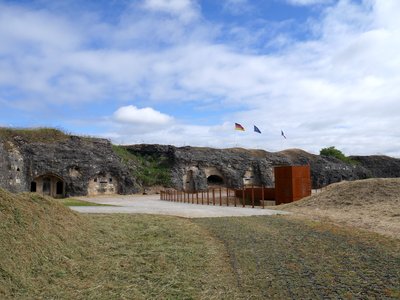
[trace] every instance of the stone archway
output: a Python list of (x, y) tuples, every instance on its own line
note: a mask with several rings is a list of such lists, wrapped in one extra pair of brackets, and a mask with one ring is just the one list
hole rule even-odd
[(61, 198), (65, 197), (65, 185), (64, 181), (61, 177), (54, 174), (49, 173), (36, 177), (31, 183), (31, 192), (35, 192), (50, 196), (56, 198)]
[(223, 174), (220, 171), (220, 170), (215, 167), (208, 167), (204, 169), (208, 187), (217, 186), (225, 186), (227, 185), (227, 181)]
[(223, 180), (222, 176), (216, 175), (211, 175), (207, 177), (207, 184), (210, 185), (224, 185), (224, 178)]

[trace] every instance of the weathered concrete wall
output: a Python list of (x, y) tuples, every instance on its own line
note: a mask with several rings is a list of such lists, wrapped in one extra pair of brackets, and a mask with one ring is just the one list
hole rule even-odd
[(88, 193), (86, 193), (90, 196), (101, 195), (109, 195), (116, 194), (118, 190), (118, 180), (113, 176), (109, 174), (98, 174), (96, 177), (92, 178), (89, 182), (88, 189)]
[[(168, 160), (171, 165), (171, 173), (173, 186), (179, 189), (192, 190), (205, 190), (208, 186), (207, 179), (211, 176), (217, 176), (221, 178), (225, 186), (236, 188), (242, 187), (245, 184), (262, 184), (266, 186), (273, 186), (274, 182), (273, 173), (273, 165), (287, 165), (290, 163), (285, 157), (262, 151), (255, 153), (242, 149), (219, 149), (188, 147), (183, 147), (179, 148), (171, 146), (155, 145), (134, 145), (125, 147), (133, 154), (158, 156)], [(245, 181), (248, 176), (249, 181)]]
[[(353, 165), (344, 163), (334, 158), (315, 155), (296, 149), (273, 153), (260, 150), (230, 149), (219, 149), (192, 147), (178, 147), (163, 145), (135, 145), (124, 147), (131, 153), (158, 158), (170, 168), (172, 186), (176, 188), (197, 191), (205, 190), (211, 183), (206, 180), (212, 176), (219, 176), (226, 187), (240, 188), (244, 185), (263, 185), (267, 187), (274, 187), (274, 167), (285, 165), (310, 165), (313, 189), (343, 180), (353, 180), (374, 177), (400, 177), (400, 159), (381, 156), (357, 156), (352, 158), (359, 163)], [(36, 182), (37, 191), (43, 190), (43, 176), (51, 176), (62, 180), (64, 196), (108, 194), (115, 193), (126, 194), (138, 192), (140, 188), (135, 180), (134, 167), (128, 168), (114, 152), (109, 141), (102, 139), (91, 139), (73, 136), (67, 136), (59, 141), (31, 142), (16, 136), (5, 140), (0, 138), (0, 187), (15, 192), (30, 191), (32, 182)], [(51, 180), (51, 195), (57, 190), (57, 180)]]
[(399, 177), (400, 171), (400, 159), (390, 157), (386, 156), (381, 156), (375, 155), (373, 156), (351, 156), (351, 158), (359, 163), (359, 165), (365, 168), (369, 171), (369, 177), (388, 178)]
[(400, 160), (394, 158), (369, 156), (361, 157), (353, 157), (359, 164), (348, 164), (334, 158), (314, 155), (298, 149), (293, 149), (275, 153), (268, 152), (261, 150), (229, 149), (219, 149), (192, 147), (178, 147), (159, 145), (132, 145), (125, 148), (134, 154), (158, 156), (168, 160), (171, 165), (171, 173), (173, 186), (179, 189), (194, 190), (203, 190), (207, 188), (207, 177), (214, 174), (222, 177), (226, 186), (238, 189), (244, 185), (263, 185), (269, 187), (274, 186), (274, 166), (295, 165), (310, 165), (311, 170), (312, 188), (319, 188), (335, 182), (346, 180), (354, 180), (375, 177), (400, 177)]
[[(102, 139), (93, 139), (70, 136), (63, 140), (55, 142), (49, 141), (44, 143), (40, 142), (33, 143), (25, 140), (17, 136), (10, 141), (0, 141), (0, 166), (2, 171), (0, 173), (0, 186), (13, 192), (31, 191), (31, 183), (41, 176), (51, 174), (61, 179), (64, 183), (64, 193), (66, 196), (87, 195), (89, 188), (89, 182), (100, 174), (108, 174), (115, 182), (111, 185), (115, 193), (124, 194), (134, 193), (138, 191), (138, 187), (134, 179), (127, 168), (122, 164), (120, 158), (113, 152), (110, 141)], [(43, 183), (36, 183), (39, 190)], [(107, 194), (111, 191), (111, 187), (107, 187)], [(90, 190), (95, 190), (92, 186)], [(99, 194), (101, 189), (97, 189)]]

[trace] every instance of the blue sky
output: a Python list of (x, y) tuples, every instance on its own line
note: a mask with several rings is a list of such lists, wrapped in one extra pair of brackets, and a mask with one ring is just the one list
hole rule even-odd
[[(0, 1), (0, 125), (18, 127), (54, 126), (76, 134), (91, 135), (109, 138), (115, 143), (154, 143), (197, 146), (262, 148), (273, 152), (288, 148), (300, 148), (317, 154), (321, 148), (333, 145), (348, 154), (385, 154), (400, 157), (400, 21), (398, 17), (400, 1), (394, 0), (198, 0), (173, 0), (55, 1), (42, 0), (38, 1)], [(247, 128), (245, 132), (233, 131), (235, 121)], [(251, 131), (255, 124), (263, 131), (261, 135)], [(282, 128), (286, 132), (286, 140), (279, 135)]]

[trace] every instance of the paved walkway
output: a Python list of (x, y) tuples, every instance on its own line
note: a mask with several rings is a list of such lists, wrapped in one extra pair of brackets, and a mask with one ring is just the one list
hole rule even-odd
[(282, 214), (289, 214), (288, 212), (276, 210), (246, 207), (232, 207), (195, 204), (184, 203), (164, 201), (159, 200), (159, 195), (131, 195), (129, 196), (112, 196), (108, 197), (104, 196), (98, 197), (82, 197), (78, 199), (101, 204), (105, 204), (116, 205), (114, 206), (74, 206), (69, 208), (82, 213), (92, 213), (105, 214), (116, 213), (149, 214), (156, 214), (176, 216), (188, 218), (218, 217), (235, 216), (273, 215)]

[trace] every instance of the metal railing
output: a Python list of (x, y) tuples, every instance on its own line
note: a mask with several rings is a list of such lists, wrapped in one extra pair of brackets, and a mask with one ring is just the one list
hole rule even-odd
[[(174, 189), (167, 189), (160, 192), (160, 199), (166, 201), (185, 203), (202, 205), (227, 206), (239, 207), (237, 206), (246, 207), (265, 207), (265, 201), (270, 200), (265, 198), (264, 187), (251, 186), (245, 188), (239, 189), (225, 188), (227, 187), (212, 188), (202, 191), (192, 192), (182, 191)], [(256, 191), (258, 196), (256, 198)]]

